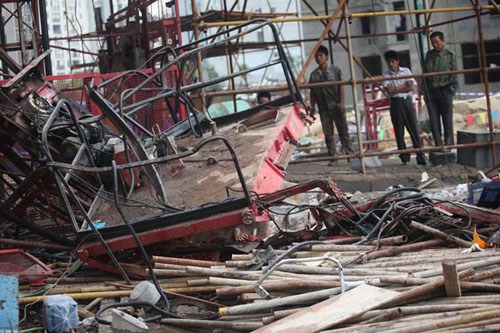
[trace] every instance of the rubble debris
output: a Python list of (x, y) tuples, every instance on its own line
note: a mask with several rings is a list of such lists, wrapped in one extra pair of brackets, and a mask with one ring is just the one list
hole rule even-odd
[[(442, 240), (434, 240), (432, 235), (427, 239), (404, 245), (379, 245), (386, 243), (382, 238), (378, 245), (356, 245), (357, 239), (331, 240), (299, 243), (292, 248), (297, 250), (275, 249), (275, 257), (269, 260), (267, 265), (258, 270), (247, 270), (243, 267), (252, 263), (252, 255), (234, 254), (229, 262), (217, 262), (209, 268), (206, 261), (190, 259), (184, 263), (171, 264), (159, 281), (173, 307), (177, 308), (177, 318), (162, 318), (159, 324), (190, 329), (202, 328), (207, 332), (219, 329), (227, 329), (249, 332), (301, 311), (308, 313), (314, 309), (309, 307), (341, 294), (339, 268), (328, 261), (315, 260), (318, 256), (325, 255), (341, 262), (346, 289), (369, 285), (400, 295), (390, 301), (361, 312), (355, 317), (340, 321), (333, 326), (326, 325), (323, 329), (335, 329), (340, 332), (396, 329), (430, 327), (447, 317), (444, 326), (453, 329), (457, 326), (487, 323), (491, 317), (490, 311), (500, 306), (500, 297), (494, 296), (500, 289), (496, 284), (499, 274), (500, 254), (495, 248), (488, 248), (481, 252), (462, 253), (463, 248)], [(72, 286), (60, 282), (44, 294), (51, 295), (67, 294), (82, 306), (88, 303), (90, 311), (97, 304), (92, 300), (102, 298), (129, 297), (134, 286), (141, 281), (134, 281), (132, 287), (121, 282), (94, 283)], [(462, 297), (446, 297), (445, 287), (448, 281), (443, 277), (442, 262), (450, 260), (456, 262), (456, 269)], [(270, 297), (264, 298), (255, 292), (255, 285), (264, 275), (267, 269), (280, 257), (302, 259), (313, 258), (316, 266), (295, 262), (288, 262), (276, 267), (262, 285)], [(44, 296), (19, 296), (20, 309), (34, 302), (42, 300)], [(129, 315), (137, 316), (138, 312), (124, 309)], [(396, 250), (410, 246), (416, 250), (410, 251)], [(460, 320), (465, 314), (472, 319), (466, 322)], [(429, 316), (424, 327), (421, 316)], [(156, 314), (146, 311), (146, 317)], [(332, 320), (340, 319), (331, 315)], [(360, 306), (367, 305), (361, 301)]]
[[(100, 108), (100, 115), (87, 113), (45, 81), (35, 67), (45, 57), (44, 53), (2, 87), (0, 114), (3, 126), (1, 130), (2, 231), (3, 245), (32, 247), (51, 264), (42, 283), (21, 284), (18, 301), (23, 325), (40, 325), (39, 312), (41, 304), (62, 296), (73, 301), (71, 329), (76, 328), (75, 312), (86, 329), (94, 329), (97, 324), (120, 329), (120, 319), (144, 331), (159, 323), (178, 330), (225, 331), (256, 331), (300, 330), (416, 332), (444, 328), (454, 330), (484, 326), (498, 328), (500, 321), (496, 318), (500, 305), (498, 280), (500, 255), (493, 246), (498, 244), (499, 211), (475, 206), (479, 201), (466, 204), (429, 197), (422, 190), (432, 179), (416, 188), (396, 186), (369, 200), (358, 194), (348, 200), (332, 180), (318, 179), (282, 188), (286, 168), (304, 125), (300, 94), (281, 45), (277, 45), (278, 59), (271, 63), (282, 66), (289, 86), (286, 107), (231, 117), (227, 122), (247, 118), (226, 136), (215, 135), (215, 123), (204, 111), (196, 110), (187, 93), (208, 86), (210, 82), (172, 86), (163, 82), (163, 74), (175, 66), (177, 70), (199, 53), (237, 39), (269, 24), (255, 21), (219, 33), (210, 46), (191, 45), (160, 50), (155, 56), (169, 60), (154, 72), (127, 71), (107, 81), (89, 84), (90, 99)], [(246, 180), (248, 163), (240, 163), (233, 145), (265, 138), (275, 140), (265, 150), (245, 151), (248, 160), (259, 160), (259, 171)], [(215, 180), (222, 182), (223, 195), (178, 198), (170, 191), (192, 184), (194, 189), (214, 188)], [(162, 118), (163, 124), (150, 126), (139, 111), (151, 107), (155, 102), (168, 104), (170, 115)], [(19, 276), (19, 282), (24, 283), (23, 276), (35, 275), (31, 267), (22, 272), (1, 271)], [(181, 258), (173, 256), (210, 254), (207, 249), (216, 252), (215, 258)], [(197, 139), (183, 138), (186, 147), (178, 150), (174, 141), (188, 133)], [(188, 116), (182, 121), (171, 103), (184, 108)], [(498, 195), (491, 200), (483, 200), (487, 207), (497, 207)], [(483, 252), (462, 251), (477, 244)], [(199, 138), (208, 127), (213, 135), (208, 138)], [(202, 162), (206, 174), (194, 171)], [(144, 99), (136, 99), (138, 92), (150, 94)], [(135, 297), (139, 294), (153, 292), (149, 298)], [(203, 177), (199, 182), (192, 181), (193, 174)], [(231, 166), (236, 171), (232, 176), (225, 172)], [(165, 129), (167, 120), (176, 124)], [(308, 199), (296, 199), (307, 192)]]

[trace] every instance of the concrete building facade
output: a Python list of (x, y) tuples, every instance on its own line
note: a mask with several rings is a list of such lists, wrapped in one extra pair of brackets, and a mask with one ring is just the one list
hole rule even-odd
[[(351, 36), (364, 35), (360, 38), (351, 38), (353, 54), (363, 63), (372, 76), (379, 75), (387, 69), (383, 56), (384, 52), (390, 49), (397, 51), (400, 55), (402, 65), (411, 68), (412, 72), (417, 74), (422, 72), (423, 55), (429, 46), (426, 35), (415, 33), (381, 36), (372, 36), (378, 33), (411, 31), (417, 28), (425, 22), (424, 17), (412, 14), (353, 18), (350, 24)], [(430, 20), (432, 31), (438, 30), (444, 32), (447, 43), (447, 47), (455, 52), (457, 56), (459, 69), (475, 68), (479, 67), (478, 44), (479, 39), (478, 30), (478, 23), (473, 11), (461, 11), (432, 13)], [(497, 29), (500, 24), (500, 14), (493, 12), (482, 16), (482, 30), (484, 37), (488, 66), (493, 67), (500, 65), (500, 36)], [(423, 8), (423, 1), (418, 0), (412, 1), (393, 0), (389, 1), (372, 1), (360, 0), (349, 4), (349, 13), (388, 12), (419, 8)], [(459, 87), (457, 98), (468, 98), (481, 95), (485, 91), (479, 74), (464, 74), (459, 76)], [(333, 50), (333, 62), (342, 69), (345, 79), (350, 79), (348, 53), (340, 44), (325, 40), (323, 44)], [(435, 2), (435, 8), (445, 9), (447, 7), (472, 7), (469, 0), (441, 0)], [(304, 22), (303, 27), (305, 36), (320, 36), (325, 27), (319, 22)], [(325, 8), (324, 1), (314, 0), (308, 1), (319, 15), (333, 14), (335, 7)], [(500, 72), (490, 72), (489, 78), (490, 84), (490, 93), (500, 92)], [(367, 75), (355, 64), (355, 78), (360, 79)], [(307, 42), (304, 47), (307, 54), (314, 48), (314, 42)], [(302, 5), (303, 16), (313, 15), (308, 7)], [(347, 103), (352, 103), (351, 89), (346, 87)], [(339, 30), (341, 41), (345, 44), (345, 27)], [(337, 21), (331, 31), (337, 31)], [(315, 67), (313, 62), (308, 71), (312, 71)], [(480, 1), (484, 5), (488, 5), (489, 1)], [(361, 93), (361, 87), (357, 86), (358, 92)]]

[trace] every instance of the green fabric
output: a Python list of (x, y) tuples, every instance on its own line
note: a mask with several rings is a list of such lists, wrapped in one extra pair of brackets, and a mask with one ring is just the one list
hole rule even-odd
[[(439, 52), (434, 50), (428, 51), (425, 62), (424, 69), (425, 73), (439, 72), (444, 71), (457, 70), (457, 61), (455, 53), (447, 49), (444, 49)], [(458, 86), (458, 78), (456, 74), (447, 74), (445, 75), (427, 77), (426, 80), (429, 89), (435, 88), (439, 88), (447, 86), (451, 88), (454, 94)]]
[(249, 101), (243, 100), (236, 100), (236, 110), (235, 110), (233, 101), (227, 101), (219, 103), (215, 103), (210, 105), (207, 110), (211, 118), (216, 118), (220, 117), (237, 112), (243, 111), (251, 108), (252, 106)]

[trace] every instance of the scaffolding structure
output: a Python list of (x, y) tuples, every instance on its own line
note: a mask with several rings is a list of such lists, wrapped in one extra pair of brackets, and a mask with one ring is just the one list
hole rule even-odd
[[(401, 151), (384, 152), (365, 150), (368, 146), (361, 130), (362, 109), (358, 102), (358, 86), (380, 83), (384, 78), (374, 78), (356, 55), (351, 42), (356, 39), (389, 36), (414, 35), (421, 37), (417, 48), (422, 56), (428, 44), (427, 37), (430, 31), (440, 26), (454, 24), (466, 20), (476, 20), (479, 61), (479, 67), (446, 72), (450, 74), (480, 74), (486, 102), (489, 136), (489, 142), (404, 150), (409, 153), (439, 151), (471, 147), (486, 147), (491, 149), (493, 165), (497, 166), (496, 145), (500, 143), (495, 140), (488, 74), (499, 70), (500, 68), (488, 66), (486, 55), (482, 18), (486, 15), (493, 15), (499, 11), (499, 5), (494, 1), (470, 0), (470, 6), (438, 7), (435, 0), (429, 5), (428, 1), (414, 1), (413, 8), (389, 11), (352, 12), (354, 1), (340, 0), (333, 6), (327, 1), (323, 1), (322, 16), (312, 0), (296, 0), (311, 12), (311, 16), (303, 16), (290, 10), (286, 13), (273, 13), (270, 7), (269, 13), (248, 11), (250, 4), (249, 0), (220, 0), (220, 10), (199, 9), (196, 0), (189, 1), (191, 14), (180, 18), (179, 1), (167, 2), (175, 8), (175, 14), (166, 25), (166, 19), (156, 21), (148, 19), (147, 8), (158, 0), (129, 0), (129, 7), (111, 14), (103, 30), (87, 35), (64, 37), (69, 40), (74, 39), (96, 38), (107, 41), (107, 53), (94, 54), (103, 68), (112, 69), (113, 48), (117, 46), (116, 38), (120, 36), (132, 36), (133, 45), (142, 47), (146, 53), (146, 58), (155, 51), (150, 40), (160, 38), (163, 46), (182, 43), (181, 35), (187, 31), (192, 32), (192, 38), (196, 41), (201, 39), (204, 32), (212, 28), (220, 30), (247, 22), (252, 19), (264, 19), (279, 25), (289, 23), (322, 22), (324, 29), (320, 36), (302, 37), (292, 40), (282, 36), (284, 46), (301, 46), (305, 43), (315, 43), (296, 72), (302, 90), (317, 86), (342, 85), (351, 87), (357, 130), (358, 152), (353, 155), (339, 157), (343, 159), (358, 157), (361, 161), (361, 172), (365, 172), (364, 157), (400, 154)], [(22, 64), (27, 64), (30, 57), (35, 58), (50, 48), (51, 39), (47, 27), (46, 0), (5, 0), (0, 2), (2, 13), (0, 17), (0, 59), (3, 65), (0, 75), (6, 80), (22, 70), (13, 64), (7, 63), (9, 58), (1, 55), (20, 51)], [(347, 53), (349, 65), (347, 79), (339, 82), (307, 84), (305, 78), (317, 49), (324, 41), (332, 48), (333, 44), (339, 44)], [(191, 73), (186, 73), (187, 80), (204, 81), (204, 59), (216, 56), (225, 56), (229, 73), (235, 71), (240, 67), (239, 60), (248, 52), (272, 49), (271, 43), (247, 41), (243, 40), (227, 43), (213, 54), (199, 54)], [(390, 17), (402, 15), (416, 15), (418, 24), (416, 28), (390, 32), (386, 31), (367, 34), (352, 34), (349, 25), (354, 21), (369, 17)], [(207, 99), (224, 96), (232, 99), (235, 109), (237, 97), (263, 91), (279, 92), (287, 88), (281, 85), (251, 87), (237, 84), (229, 79), (226, 87), (217, 91), (199, 91), (200, 106), (207, 107)], [(14, 20), (20, 32), (17, 43), (7, 43), (4, 28), (10, 20)], [(471, 13), (454, 19), (431, 23), (431, 18), (437, 13)], [(47, 76), (51, 73), (50, 57), (45, 57), (43, 67)], [(409, 75), (415, 79), (444, 74), (441, 72)], [(305, 159), (304, 162), (329, 160), (329, 156)], [(127, 24), (124, 29), (116, 26), (119, 21), (133, 22), (133, 27)], [(356, 65), (364, 73), (365, 78), (356, 78)], [(88, 50), (76, 50), (68, 48), (68, 52), (88, 53)], [(33, 19), (25, 20), (27, 7)]]

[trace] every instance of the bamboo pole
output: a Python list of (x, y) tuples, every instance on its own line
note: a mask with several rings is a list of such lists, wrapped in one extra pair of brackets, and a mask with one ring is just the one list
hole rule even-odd
[(477, 292), (489, 292), (500, 293), (500, 285), (486, 283), (470, 282), (464, 281), (460, 281), (460, 285), (463, 290), (468, 292), (472, 291)]
[(262, 320), (263, 317), (269, 316), (273, 313), (269, 312), (266, 312), (262, 313), (257, 313), (245, 315), (238, 315), (221, 317), (216, 320), (227, 321), (232, 321), (251, 320)]
[[(440, 278), (433, 281), (425, 284), (411, 289), (411, 290), (402, 293), (386, 305), (390, 305), (393, 306), (399, 304), (403, 304), (413, 299), (424, 295), (430, 293), (443, 286), (445, 282), (444, 278)], [(460, 278), (472, 275), (474, 272), (472, 268), (462, 271), (458, 274)]]
[(305, 308), (293, 308), (295, 309), (281, 310), (275, 311), (274, 310), (273, 315), (265, 317), (262, 318), (262, 322), (265, 326), (279, 319), (283, 318), (299, 311), (303, 310)]
[[(97, 292), (75, 293), (68, 293), (67, 295), (71, 297), (75, 300), (83, 300), (99, 298), (111, 298), (129, 296), (132, 290), (122, 290), (120, 291), (109, 291)], [(187, 294), (195, 293), (212, 292), (221, 287), (215, 286), (205, 286), (201, 287), (195, 287), (173, 288), (168, 288), (164, 291), (182, 293), (189, 293)], [(18, 301), (19, 304), (23, 304), (39, 302), (44, 300), (45, 296), (32, 296), (28, 297), (20, 297)]]
[(187, 282), (187, 286), (193, 287), (194, 286), (202, 286), (207, 285), (209, 284), (208, 279), (207, 277), (203, 278), (188, 280)]
[(378, 248), (374, 245), (347, 245), (327, 244), (323, 245), (321, 244), (317, 244), (315, 245), (311, 245), (310, 247), (310, 251), (317, 252), (343, 251), (369, 251), (377, 249)]
[(215, 277), (208, 277), (208, 283), (209, 285), (230, 286), (235, 286), (250, 285), (255, 283), (255, 280), (250, 280), (234, 279)]
[(423, 305), (434, 305), (446, 302), (446, 304), (455, 304), (453, 305), (462, 304), (500, 304), (500, 295), (484, 295), (476, 296), (468, 295), (464, 295), (459, 298), (437, 298), (420, 303)]
[(49, 278), (45, 279), (46, 284), (47, 283), (53, 283), (58, 282), (56, 283), (76, 284), (89, 283), (96, 282), (119, 281), (124, 281), (121, 277), (113, 275), (109, 275), (111, 276), (105, 276), (99, 277), (101, 276), (93, 277), (75, 277), (53, 278)]
[(233, 271), (218, 269), (205, 268), (203, 267), (187, 266), (186, 269), (187, 273), (197, 274), (201, 276), (214, 276), (219, 277), (232, 278), (252, 280), (256, 280), (260, 278), (260, 273), (255, 271)]
[(209, 267), (221, 265), (221, 262), (190, 259), (172, 257), (152, 256), (152, 261), (155, 263), (173, 264), (178, 265), (190, 266)]
[(467, 248), (471, 245), (470, 242), (468, 242), (459, 238), (449, 235), (441, 231), (436, 229), (417, 222), (413, 220), (410, 224), (410, 227), (427, 233), (450, 243), (453, 243), (459, 246)]
[(402, 317), (403, 313), (403, 311), (399, 308), (393, 308), (391, 309), (385, 310), (383, 313), (364, 322), (364, 324), (368, 324), (380, 322), (387, 321), (397, 318)]
[(157, 262), (154, 262), (154, 269), (164, 269), (175, 270), (186, 271), (186, 267), (185, 265), (169, 264)]
[[(196, 277), (197, 275), (196, 273), (192, 273), (177, 269), (153, 269), (154, 274), (158, 277), (164, 277), (162, 278), (169, 277)], [(145, 271), (144, 278), (149, 276), (149, 270), (145, 268), (144, 273)]]
[(95, 317), (95, 314), (88, 310), (83, 307), (79, 306), (77, 306), (77, 311), (79, 318), (83, 318), (84, 319), (88, 318)]
[[(338, 274), (338, 268), (329, 266), (323, 267), (311, 266), (284, 264), (277, 268), (276, 271), (281, 271), (300, 274)], [(398, 272), (385, 271), (372, 269), (354, 268), (347, 268), (343, 270), (345, 275), (353, 276), (354, 275), (360, 276), (367, 275), (373, 276), (380, 275), (402, 275)]]
[[(367, 324), (361, 323), (357, 325), (353, 325), (345, 328), (328, 330), (323, 333), (336, 333), (353, 332), (351, 331), (366, 333), (371, 333), (386, 332), (392, 330), (401, 330), (406, 329), (423, 324), (431, 323), (435, 325), (437, 323), (450, 318), (453, 319), (463, 317), (464, 315), (479, 314), (483, 313), (487, 311), (498, 311), (500, 308), (495, 307), (495, 310), (491, 308), (478, 308), (452, 312), (430, 313), (415, 316), (405, 317), (404, 316), (394, 321), (390, 321)], [(417, 332), (428, 332), (427, 328)]]
[[(270, 291), (287, 291), (287, 290), (300, 288), (304, 290), (311, 289), (328, 288), (339, 287), (340, 283), (337, 281), (321, 281), (299, 280), (293, 281), (287, 281), (265, 282), (261, 285), (265, 290)], [(233, 296), (240, 295), (244, 293), (250, 293), (255, 292), (255, 289), (253, 285), (248, 285), (233, 287), (225, 287), (216, 290), (217, 296), (222, 297)]]
[(331, 244), (351, 244), (359, 241), (364, 238), (360, 236), (352, 236), (343, 238), (328, 240), (324, 240), (324, 243)]
[[(456, 311), (468, 309), (473, 309), (483, 307), (488, 307), (491, 305), (479, 304), (480, 305), (472, 304), (454, 304), (450, 305), (446, 304), (439, 304), (435, 305), (412, 305), (396, 307), (401, 311), (401, 317), (419, 315), (423, 314)], [(374, 310), (369, 311), (362, 315), (354, 318), (344, 323), (364, 322), (366, 325), (366, 321), (379, 316), (384, 313), (388, 310), (397, 309), (395, 308), (390, 308), (386, 309), (382, 309)]]
[(445, 332), (456, 333), (465, 332), (469, 333), (473, 331), (482, 332), (480, 331), (487, 332), (496, 332), (500, 331), (500, 318), (493, 318), (484, 320), (476, 321), (472, 323), (467, 323), (435, 330), (431, 331), (434, 333), (441, 333)]
[[(491, 258), (479, 261), (475, 261), (464, 263), (457, 265), (457, 270), (460, 271), (471, 268), (477, 269), (475, 268), (486, 267), (492, 265), (500, 264), (500, 257), (494, 257), (492, 258)], [(430, 270), (417, 273), (414, 274), (415, 277), (420, 277), (424, 278), (438, 275), (442, 274), (440, 269), (432, 269)]]
[[(249, 293), (243, 293), (239, 296), (239, 300), (244, 303), (248, 303), (256, 301), (260, 301), (264, 299), (260, 294), (253, 292)], [(279, 292), (275, 292), (274, 294), (273, 292), (273, 297), (278, 298), (282, 298), (284, 297), (291, 296), (291, 293)]]
[(408, 237), (405, 235), (399, 235), (401, 236), (396, 236), (392, 237), (382, 238), (377, 241), (378, 240), (373, 240), (369, 242), (365, 243), (368, 244), (372, 244), (377, 245), (375, 244), (382, 245), (397, 245), (406, 243), (408, 241)]
[[(408, 9), (397, 11), (385, 11), (353, 13), (349, 16), (353, 18), (374, 17), (383, 16), (404, 15), (417, 14), (440, 13), (463, 12), (471, 11), (475, 8), (471, 6), (465, 6), (461, 7), (451, 7), (427, 9), (416, 9), (412, 10)], [(268, 20), (273, 23), (292, 22), (303, 22), (324, 20), (331, 19), (331, 16), (325, 15), (318, 15), (314, 16), (307, 16), (284, 18), (272, 18)], [(234, 26), (243, 24), (249, 22), (245, 20), (238, 21), (227, 21), (223, 22), (219, 21), (215, 22), (206, 22), (200, 25), (200, 27), (207, 28), (223, 26)], [(484, 11), (496, 8), (492, 5), (484, 5), (479, 8)]]
[(379, 280), (380, 280), (380, 283), (385, 284), (397, 284), (409, 286), (420, 285), (426, 284), (426, 283), (430, 282), (429, 279), (417, 278), (406, 277), (390, 276), (381, 276)]
[(340, 288), (330, 288), (327, 289), (296, 295), (286, 297), (263, 301), (256, 303), (231, 306), (232, 307), (219, 308), (219, 315), (221, 316), (243, 314), (259, 311), (272, 309), (283, 306), (288, 306), (306, 302), (319, 301), (340, 293)]
[(93, 300), (90, 303), (85, 306), (84, 307), (85, 310), (90, 310), (95, 306), (99, 304), (103, 299), (104, 298), (97, 298)]
[(206, 330), (221, 329), (226, 330), (251, 331), (255, 330), (263, 326), (263, 324), (259, 322), (233, 322), (219, 321), (207, 320), (185, 319), (163, 318), (160, 322), (161, 324), (165, 324), (184, 327), (198, 327)]
[(465, 279), (466, 281), (475, 282), (491, 278), (500, 274), (500, 267), (498, 267), (485, 271), (481, 272), (477, 272), (472, 276)]
[[(388, 257), (375, 259), (365, 263), (358, 264), (358, 267), (368, 268), (369, 267), (375, 267), (379, 268), (386, 267), (397, 267), (427, 263), (440, 262), (444, 259), (452, 259), (457, 261), (458, 263), (469, 260), (475, 260), (490, 257), (496, 257), (500, 255), (498, 252), (491, 252), (487, 250), (482, 252), (468, 253), (460, 253), (460, 250), (452, 255), (446, 252), (442, 253), (441, 249), (434, 250), (440, 252), (438, 255), (427, 254), (427, 253), (421, 255), (415, 254), (409, 258), (403, 254), (397, 257)], [(459, 249), (454, 249), (455, 253)]]
[(443, 240), (428, 240), (430, 241), (425, 241), (417, 243), (405, 245), (397, 247), (386, 249), (375, 251), (361, 257), (362, 261), (367, 261), (375, 258), (393, 256), (400, 254), (404, 252), (416, 251), (430, 247), (443, 244)]
[[(349, 257), (353, 257), (359, 255), (360, 251), (328, 251), (329, 255), (338, 259), (342, 259), (344, 260)], [(294, 253), (294, 257), (299, 258), (303, 258), (314, 257), (318, 256), (318, 252), (306, 251), (298, 251)]]
[(446, 319), (442, 319), (434, 321), (421, 323), (399, 328), (385, 331), (385, 333), (415, 333), (433, 330), (434, 329), (442, 328), (459, 325), (460, 324), (470, 323), (476, 321), (480, 321), (488, 319), (497, 318), (500, 309), (496, 308), (498, 309), (481, 312), (482, 313), (465, 314), (452, 318)]

